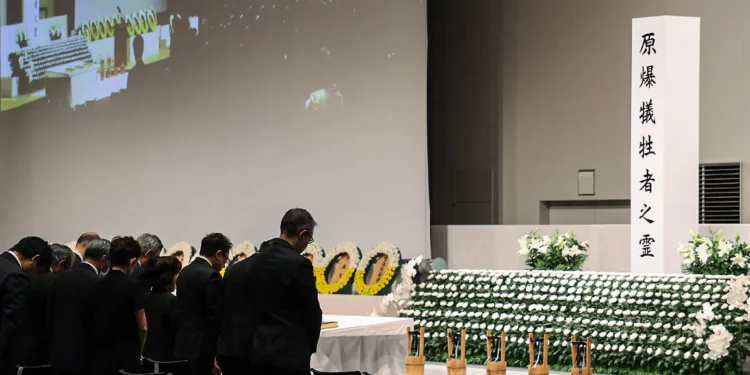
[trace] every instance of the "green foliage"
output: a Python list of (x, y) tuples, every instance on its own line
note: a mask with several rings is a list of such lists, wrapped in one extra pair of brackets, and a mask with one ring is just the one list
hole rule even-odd
[(571, 231), (561, 235), (556, 230), (553, 236), (540, 236), (537, 228), (521, 237), (518, 241), (520, 246), (519, 254), (526, 257), (525, 263), (528, 270), (580, 271), (584, 263), (588, 256), (586, 253), (589, 246), (587, 242), (579, 242), (571, 230)]
[(744, 242), (740, 241), (739, 235), (735, 236), (734, 241), (728, 241), (720, 235), (724, 231), (714, 232), (709, 228), (710, 236), (703, 236), (691, 232), (692, 239), (685, 245), (681, 245), (678, 250), (683, 258), (683, 263), (682, 268), (685, 273), (690, 274), (715, 275), (747, 275), (750, 258), (750, 247)]

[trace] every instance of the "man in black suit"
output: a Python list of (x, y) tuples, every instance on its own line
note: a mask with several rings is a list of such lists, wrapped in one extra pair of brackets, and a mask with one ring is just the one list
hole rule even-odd
[(51, 244), (52, 262), (49, 272), (42, 274), (31, 281), (29, 298), (27, 300), (19, 340), (16, 361), (17, 366), (26, 367), (43, 366), (49, 364), (49, 356), (51, 341), (51, 331), (46, 314), (52, 287), (56, 275), (70, 268), (74, 256), (71, 249), (64, 245), (58, 244)]
[(72, 267), (75, 260), (76, 256), (72, 250), (68, 246), (60, 244), (51, 244), (52, 251), (52, 255), (53, 259), (50, 269), (53, 274), (58, 274)]
[(262, 244), (259, 253), (229, 268), (225, 278), (224, 309), (221, 336), (218, 346), (219, 362), (225, 375), (243, 374), (247, 373), (285, 375), (309, 374), (311, 356), (316, 350), (321, 328), (322, 316), (311, 261), (299, 254), (313, 241), (313, 232), (316, 224), (310, 213), (303, 209), (296, 208), (288, 211), (282, 219), (280, 236)]
[(77, 266), (81, 264), (85, 258), (85, 253), (88, 246), (91, 241), (101, 238), (97, 233), (92, 232), (88, 232), (81, 235), (78, 239), (74, 250), (75, 257), (73, 262), (73, 266)]
[(222, 287), (222, 279), (219, 271), (225, 267), (229, 252), (233, 245), (227, 237), (219, 233), (212, 233), (203, 238), (199, 257), (183, 269), (177, 280), (177, 302), (182, 315), (182, 320), (177, 335), (174, 354), (176, 358), (188, 360), (191, 366), (193, 375), (210, 375), (214, 369), (215, 364), (216, 346), (220, 329), (220, 315)]
[(101, 280), (97, 281), (91, 290), (87, 315), (86, 337), (90, 342), (91, 351), (88, 359), (88, 373), (92, 375), (103, 375), (116, 374), (120, 369), (132, 373), (139, 373), (147, 332), (147, 325), (143, 303), (143, 296), (137, 285), (128, 278), (132, 273), (141, 251), (138, 241), (131, 237), (114, 237), (111, 244), (110, 255), (111, 270)]
[(97, 239), (90, 242), (86, 250), (83, 262), (58, 276), (53, 283), (47, 312), (52, 332), (52, 339), (50, 357), (50, 361), (57, 374), (78, 375), (83, 374), (86, 370), (85, 365), (90, 359), (88, 355), (89, 350), (85, 337), (85, 314), (91, 289), (100, 278), (100, 274), (106, 270), (110, 248), (110, 241)]
[(6, 375), (15, 374), (15, 362), (14, 353), (19, 337), (21, 324), (30, 288), (30, 280), (49, 269), (52, 259), (52, 251), (47, 242), (37, 237), (28, 237), (23, 239), (9, 250), (0, 255), (0, 374)]
[(131, 277), (138, 285), (143, 295), (145, 295), (150, 289), (149, 281), (141, 279), (145, 268), (152, 257), (159, 256), (163, 249), (162, 243), (158, 236), (148, 233), (144, 233), (137, 238), (137, 242), (140, 244), (141, 252), (136, 263), (136, 267), (131, 276)]

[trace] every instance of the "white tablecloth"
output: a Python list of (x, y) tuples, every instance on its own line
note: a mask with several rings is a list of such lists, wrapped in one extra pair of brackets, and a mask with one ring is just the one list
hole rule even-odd
[(338, 322), (339, 328), (322, 330), (317, 352), (311, 357), (311, 366), (317, 370), (328, 371), (365, 371), (372, 374), (385, 375), (394, 375), (405, 374), (406, 338), (406, 329), (413, 326), (413, 319), (403, 318), (368, 317), (325, 315), (322, 320)]

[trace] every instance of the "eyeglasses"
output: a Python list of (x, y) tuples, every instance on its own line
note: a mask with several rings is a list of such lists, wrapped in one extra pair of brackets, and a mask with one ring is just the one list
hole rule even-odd
[[(309, 238), (308, 243), (310, 244), (314, 243), (314, 239), (312, 235), (309, 232), (305, 231), (304, 230), (305, 235), (306, 233), (308, 237), (309, 235)], [(301, 232), (300, 235), (302, 234)]]

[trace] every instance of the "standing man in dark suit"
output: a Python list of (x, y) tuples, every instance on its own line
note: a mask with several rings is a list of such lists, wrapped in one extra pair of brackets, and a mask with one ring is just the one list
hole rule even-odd
[(95, 283), (100, 279), (100, 274), (106, 270), (111, 246), (110, 241), (97, 239), (90, 242), (85, 252), (85, 257), (82, 263), (59, 275), (53, 283), (49, 306), (47, 313), (52, 331), (52, 339), (50, 357), (50, 361), (57, 374), (74, 375), (84, 374), (86, 362), (91, 359), (88, 355), (90, 349), (86, 341), (84, 328), (86, 324), (85, 315), (90, 292)]
[(91, 290), (86, 317), (88, 324), (86, 328), (88, 340), (91, 340), (90, 364), (88, 373), (92, 375), (103, 375), (116, 374), (120, 369), (132, 373), (139, 373), (147, 332), (147, 326), (141, 291), (128, 277), (132, 274), (141, 251), (139, 244), (133, 237), (115, 237), (111, 244), (110, 255), (111, 271), (96, 283)]
[(222, 287), (222, 278), (219, 272), (225, 266), (229, 252), (233, 245), (227, 237), (219, 233), (213, 233), (206, 236), (201, 242), (200, 255), (191, 263), (182, 270), (177, 279), (177, 297), (178, 307), (182, 313), (182, 321), (178, 331), (174, 354), (176, 358), (188, 360), (191, 366), (193, 375), (208, 375), (212, 373), (215, 365), (216, 346), (220, 329), (220, 314)]
[(48, 365), (51, 342), (51, 329), (47, 320), (47, 308), (56, 274), (64, 271), (70, 267), (74, 256), (72, 250), (65, 245), (57, 244), (52, 244), (52, 262), (50, 272), (42, 274), (31, 281), (29, 298), (27, 300), (19, 340), (16, 361), (17, 366), (30, 367)]
[(5, 375), (15, 374), (15, 356), (14, 352), (19, 338), (21, 323), (30, 289), (30, 280), (46, 270), (48, 270), (52, 260), (52, 251), (48, 243), (37, 237), (28, 237), (23, 239), (9, 250), (0, 255), (0, 374)]
[(88, 232), (81, 235), (78, 239), (74, 250), (75, 257), (73, 262), (73, 266), (77, 266), (81, 264), (85, 258), (86, 249), (91, 241), (101, 238), (97, 233), (92, 232)]
[(149, 281), (141, 279), (145, 268), (152, 257), (157, 256), (163, 251), (163, 244), (158, 236), (148, 233), (144, 233), (137, 238), (137, 242), (140, 244), (141, 252), (136, 263), (136, 267), (131, 276), (131, 277), (139, 286), (143, 295), (145, 295), (150, 289)]
[(218, 346), (219, 362), (226, 375), (250, 373), (254, 374), (297, 375), (309, 374), (311, 356), (316, 350), (321, 330), (322, 316), (311, 261), (299, 254), (313, 241), (313, 233), (316, 223), (308, 211), (297, 208), (288, 211), (281, 221), (279, 238), (270, 240), (262, 244), (259, 253), (230, 268), (225, 278), (226, 290), (224, 296), (226, 303), (221, 338)]

